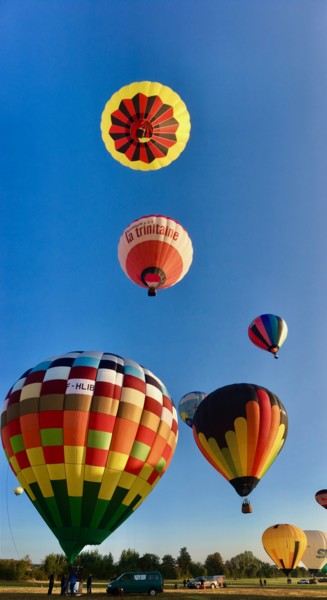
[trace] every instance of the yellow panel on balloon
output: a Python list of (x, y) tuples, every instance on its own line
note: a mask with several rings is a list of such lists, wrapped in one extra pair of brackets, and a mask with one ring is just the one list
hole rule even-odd
[(80, 464), (66, 464), (65, 466), (66, 470), (67, 488), (69, 496), (73, 496), (82, 497), (83, 495), (84, 470), (84, 466)]
[(65, 446), (64, 451), (65, 463), (72, 464), (84, 464), (85, 462), (86, 447), (84, 446)]
[(45, 498), (49, 497), (53, 497), (54, 495), (53, 489), (50, 481), (48, 471), (46, 466), (42, 465), (37, 466), (33, 467), (34, 472), (42, 494)]
[(106, 467), (85, 465), (84, 478), (85, 481), (96, 482), (98, 483), (102, 481), (103, 474)]
[(45, 465), (45, 460), (42, 447), (37, 447), (39, 448), (35, 448), (27, 449), (26, 452), (30, 463), (33, 467), (39, 465)]

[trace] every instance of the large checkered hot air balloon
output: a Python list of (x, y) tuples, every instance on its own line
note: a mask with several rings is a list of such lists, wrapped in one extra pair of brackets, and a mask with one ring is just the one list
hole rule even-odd
[(56, 537), (71, 564), (85, 545), (100, 544), (136, 510), (152, 490), (165, 472), (175, 451), (178, 433), (177, 412), (165, 386), (155, 375), (135, 362), (113, 354), (98, 352), (72, 352), (44, 361), (25, 372), (9, 391), (4, 403), (1, 420), (1, 433), (3, 446), (11, 467), (28, 496)]
[(220, 388), (207, 395), (198, 406), (193, 418), (193, 431), (195, 442), (204, 456), (209, 462), (234, 488), (241, 497), (247, 496), (257, 485), (281, 450), (287, 437), (288, 420), (286, 411), (282, 403), (276, 395), (262, 386), (242, 383), (230, 385)]
[(118, 256), (120, 264), (127, 277), (140, 286), (148, 289), (148, 296), (156, 296), (156, 289), (171, 287), (182, 279), (189, 269), (193, 258), (193, 250), (192, 243), (187, 232), (180, 223), (169, 217), (161, 215), (148, 215), (137, 219), (128, 226), (121, 236), (118, 248)]
[(177, 158), (184, 149), (190, 134), (190, 116), (184, 103), (179, 96), (170, 88), (157, 82), (143, 81), (130, 84), (122, 88), (113, 95), (107, 103), (103, 112), (101, 122), (102, 139), (108, 151), (120, 163), (133, 169), (145, 171), (159, 169), (169, 164)]

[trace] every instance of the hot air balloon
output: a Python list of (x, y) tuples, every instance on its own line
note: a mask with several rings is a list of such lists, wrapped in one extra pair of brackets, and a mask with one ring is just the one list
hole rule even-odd
[(175, 450), (178, 433), (177, 412), (165, 386), (155, 375), (135, 362), (109, 353), (80, 351), (67, 353), (44, 361), (25, 372), (10, 390), (5, 400), (1, 420), (1, 433), (3, 446), (12, 469), (34, 505), (57, 538), (71, 565), (85, 545), (100, 544), (136, 510), (156, 485), (167, 469)]
[(263, 314), (253, 320), (248, 329), (248, 334), (251, 341), (260, 348), (272, 353), (277, 360), (278, 357), (278, 351), (284, 342), (287, 336), (288, 330), (286, 322), (279, 316), (272, 314)]
[(122, 164), (131, 168), (145, 171), (159, 169), (169, 164), (177, 158), (184, 149), (190, 134), (190, 116), (184, 103), (176, 93), (168, 87), (156, 82), (143, 81), (130, 84), (122, 88), (113, 95), (107, 103), (103, 112), (101, 122), (102, 139), (109, 153)]
[(194, 415), (199, 405), (206, 396), (204, 392), (199, 391), (195, 391), (186, 394), (180, 399), (178, 407), (178, 411), (181, 418), (188, 426), (192, 428)]
[(327, 561), (327, 533), (322, 531), (316, 530), (304, 530), (307, 540), (307, 546), (305, 551), (302, 557), (302, 562), (312, 575), (316, 575), (318, 571), (322, 569)]
[(192, 243), (185, 229), (176, 221), (168, 217), (160, 215), (148, 215), (140, 218), (132, 222), (125, 230), (120, 239), (118, 250), (118, 256), (120, 264), (127, 277), (140, 286), (148, 289), (148, 296), (155, 296), (158, 288), (166, 288), (175, 284), (183, 278), (192, 263), (193, 253)]
[(264, 549), (277, 566), (287, 577), (291, 571), (296, 568), (298, 564), (301, 560), (307, 545), (307, 541), (305, 533), (299, 527), (288, 524), (277, 524), (266, 529), (262, 536), (262, 542)]
[(318, 504), (320, 504), (323, 508), (327, 509), (327, 490), (325, 489), (319, 491), (315, 494), (315, 498)]
[(286, 410), (277, 396), (265, 388), (254, 384), (247, 384), (243, 383), (230, 385), (220, 388), (211, 393), (202, 401), (194, 415), (193, 424), (193, 432), (195, 441), (203, 455), (216, 470), (226, 478), (240, 496), (248, 496), (255, 487), (276, 458), (283, 446), (287, 435), (288, 420)]
[(18, 486), (16, 486), (13, 491), (16, 496), (21, 495), (24, 491), (24, 489), (22, 487)]

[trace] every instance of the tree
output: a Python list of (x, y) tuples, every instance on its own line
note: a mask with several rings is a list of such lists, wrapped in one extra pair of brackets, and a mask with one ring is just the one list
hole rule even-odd
[(41, 566), (47, 578), (50, 574), (54, 573), (56, 577), (60, 576), (67, 571), (68, 567), (68, 563), (66, 557), (62, 554), (53, 554), (53, 553), (46, 556), (42, 565)]
[(209, 575), (214, 575), (225, 574), (224, 565), (223, 559), (222, 558), (219, 552), (214, 552), (216, 553), (210, 554), (208, 555), (204, 563), (205, 568), (206, 567), (208, 576)]
[(176, 561), (171, 555), (167, 554), (163, 556), (160, 567), (160, 570), (162, 574), (163, 578), (170, 579), (177, 579), (178, 575), (176, 564)]
[(117, 567), (118, 565), (119, 572), (122, 573), (128, 571), (138, 571), (138, 563), (140, 556), (135, 550), (129, 549), (127, 550), (123, 550), (122, 552)]
[(160, 559), (157, 555), (149, 553), (145, 553), (138, 561), (138, 565), (140, 570), (145, 571), (156, 571), (160, 569)]
[(248, 578), (257, 576), (262, 564), (260, 560), (255, 557), (251, 551), (246, 551), (232, 558), (228, 561), (227, 560), (225, 564), (228, 569), (230, 576), (241, 578), (244, 577), (248, 577)]
[(198, 576), (203, 575), (203, 576), (207, 575), (207, 571), (203, 564), (199, 562), (194, 563), (196, 562), (191, 561), (189, 565), (189, 574), (193, 579), (197, 577)]
[(183, 547), (180, 549), (180, 553), (176, 561), (179, 569), (179, 573), (180, 577), (185, 577), (189, 576), (190, 573), (190, 569), (191, 557), (186, 548), (187, 547)]

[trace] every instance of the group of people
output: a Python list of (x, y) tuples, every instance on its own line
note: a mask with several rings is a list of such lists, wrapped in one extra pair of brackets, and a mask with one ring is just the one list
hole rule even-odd
[[(74, 571), (72, 571), (70, 576), (63, 574), (61, 580), (61, 588), (60, 595), (65, 595), (69, 594), (73, 596), (82, 591), (82, 578)], [(53, 572), (48, 578), (49, 582), (48, 595), (51, 595), (53, 590), (55, 578), (55, 574)], [(86, 585), (87, 587), (87, 594), (92, 594), (92, 574), (90, 574), (87, 579)]]
[(261, 577), (259, 581), (260, 587), (265, 587), (266, 585), (266, 579), (262, 580)]

